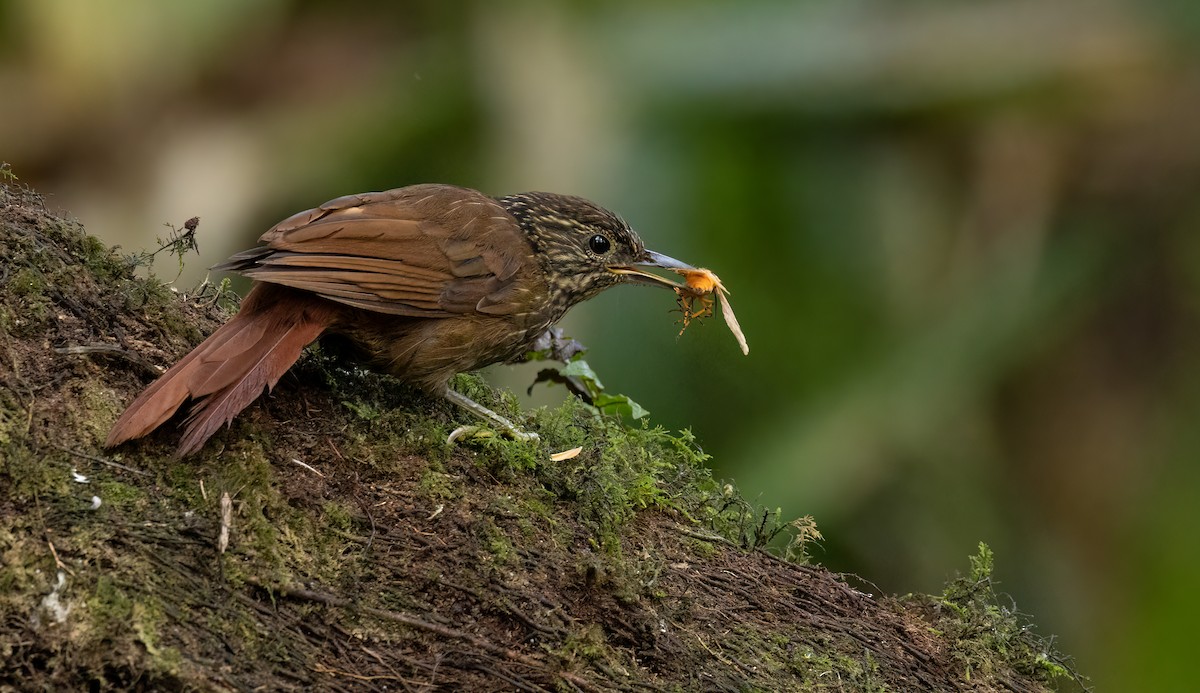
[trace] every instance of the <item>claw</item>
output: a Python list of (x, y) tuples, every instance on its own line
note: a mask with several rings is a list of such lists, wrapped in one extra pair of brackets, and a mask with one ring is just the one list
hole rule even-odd
[[(447, 400), (461, 407), (494, 426), (501, 434), (521, 442), (534, 442), (540, 440), (539, 434), (524, 431), (516, 426), (509, 420), (466, 396), (453, 390), (447, 390), (444, 395)], [(453, 431), (448, 437), (447, 444), (451, 444), (456, 440), (468, 435), (472, 438), (489, 437), (496, 433), (476, 426), (461, 426)]]

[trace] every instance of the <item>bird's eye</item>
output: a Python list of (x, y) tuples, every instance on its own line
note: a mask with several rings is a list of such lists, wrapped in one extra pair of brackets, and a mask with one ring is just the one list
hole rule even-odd
[(598, 234), (593, 236), (589, 239), (589, 247), (591, 251), (598, 255), (606, 254), (611, 249), (611, 244), (608, 238), (602, 235)]

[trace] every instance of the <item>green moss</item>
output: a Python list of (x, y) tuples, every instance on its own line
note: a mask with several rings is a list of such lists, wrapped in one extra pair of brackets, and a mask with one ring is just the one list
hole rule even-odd
[(46, 283), (42, 273), (32, 267), (27, 266), (17, 269), (7, 283), (6, 287), (13, 295), (26, 300), (40, 300), (46, 287)]
[[(532, 474), (548, 492), (546, 500), (570, 503), (588, 532), (588, 543), (615, 556), (620, 553), (620, 532), (639, 510), (652, 509), (676, 513), (746, 547), (763, 546), (790, 527), (779, 516), (747, 504), (730, 486), (718, 483), (705, 466), (707, 456), (699, 450), (690, 432), (670, 433), (661, 428), (648, 426), (626, 427), (620, 421), (596, 415), (572, 398), (556, 408), (543, 408), (532, 412), (527, 427), (540, 435), (540, 443), (516, 441), (497, 436), (468, 439), (462, 443), (475, 452), (477, 461), (501, 481), (511, 482)], [(560, 462), (550, 462), (551, 453), (583, 446), (578, 457)], [(459, 386), (476, 394), (474, 380), (459, 378)]]
[(11, 330), (14, 335), (21, 337), (30, 335), (41, 328), (51, 316), (52, 303), (43, 293), (45, 286), (45, 278), (38, 272), (29, 268), (20, 268), (8, 283), (14, 290), (15, 313)]
[(190, 322), (178, 311), (164, 301), (155, 307), (159, 309), (160, 313), (156, 320), (168, 334), (180, 337), (191, 343), (198, 343), (206, 336), (200, 332), (194, 324)]
[(9, 609), (17, 609), (23, 606), (29, 594), (36, 592), (46, 593), (46, 561), (41, 561), (35, 549), (36, 540), (30, 538), (30, 523), (26, 521), (13, 520), (0, 527), (0, 613)]
[[(216, 477), (207, 474), (191, 460), (186, 461), (164, 455), (161, 459), (168, 465), (158, 473), (161, 480), (160, 491), (180, 507), (192, 511), (202, 511), (215, 505), (220, 492)], [(113, 458), (120, 461), (125, 457), (116, 453)], [(205, 485), (201, 491), (201, 483)]]
[(718, 550), (716, 546), (713, 542), (692, 538), (687, 538), (685, 543), (693, 554), (700, 558), (709, 558), (715, 555)]
[(13, 443), (19, 432), (23, 432), (26, 421), (18, 417), (18, 413), (24, 410), (13, 392), (6, 388), (0, 388), (0, 446), (7, 447)]
[(484, 518), (476, 524), (475, 533), (481, 544), (487, 551), (487, 558), (491, 564), (499, 566), (515, 564), (517, 555), (512, 542), (505, 532), (489, 518)]
[[(233, 513), (228, 558), (235, 558), (242, 565), (275, 577), (286, 573), (286, 553), (293, 534), (287, 522), (292, 511), (273, 486), (274, 480), (273, 471), (260, 443), (244, 438), (231, 445), (212, 466), (212, 473), (205, 485), (208, 501), (203, 504), (203, 511), (217, 518), (219, 499), (222, 493), (229, 493), (233, 506)], [(184, 481), (195, 485), (199, 481)]]
[(496, 390), (489, 386), (484, 378), (476, 373), (461, 373), (452, 378), (451, 387), (475, 401), (485, 405), (502, 414), (511, 413), (512, 405), (516, 400), (508, 400), (508, 407), (498, 405), (504, 401), (503, 396), (498, 394)]
[[(596, 418), (573, 401), (564, 405), (560, 412), (550, 417), (549, 436), (563, 446), (587, 440), (591, 442), (578, 457), (561, 463), (540, 463), (537, 468), (544, 484), (562, 500), (569, 500), (577, 505), (581, 519), (592, 532), (594, 543), (608, 551), (618, 549), (620, 528), (639, 510), (648, 508), (682, 510), (686, 512), (705, 502), (704, 486), (712, 486), (708, 473), (701, 465), (704, 456), (684, 438), (672, 435), (660, 428), (642, 428), (626, 429), (616, 422)], [(679, 481), (699, 483), (682, 492), (668, 492), (666, 488), (684, 489)], [(574, 415), (574, 426), (564, 425), (564, 411)]]
[(148, 497), (143, 489), (111, 478), (95, 479), (95, 495), (99, 496), (105, 505), (111, 508), (126, 510), (143, 509), (147, 506)]
[(113, 390), (97, 382), (89, 382), (80, 391), (72, 409), (77, 427), (90, 435), (92, 440), (100, 441), (106, 437), (109, 428), (123, 410), (122, 404), (117, 398)]
[(140, 600), (133, 602), (131, 610), (131, 629), (136, 638), (146, 649), (148, 654), (157, 659), (164, 654), (159, 645), (159, 631), (164, 619), (161, 610), (153, 600)]
[(607, 642), (603, 632), (598, 626), (591, 624), (574, 629), (566, 636), (561, 647), (557, 648), (554, 653), (567, 665), (573, 665), (581, 662), (602, 662), (612, 657), (612, 650)]
[(434, 501), (447, 501), (457, 499), (462, 494), (462, 482), (461, 478), (445, 472), (443, 467), (437, 463), (431, 463), (421, 475), (418, 486), (422, 495)]
[(847, 682), (852, 686), (854, 690), (866, 693), (887, 693), (888, 687), (880, 681), (879, 669), (877, 664), (869, 651), (864, 652), (861, 659), (844, 655), (840, 655), (835, 658), (836, 664), (836, 670), (840, 675), (840, 680)]
[(359, 418), (368, 422), (377, 420), (381, 414), (380, 410), (368, 403), (346, 400), (341, 403)]
[[(130, 265), (116, 254), (101, 240), (91, 235), (79, 234), (77, 251), (82, 258), (85, 267), (92, 276), (105, 283), (114, 283), (127, 280), (132, 276)], [(159, 281), (153, 283), (159, 286)]]
[(70, 495), (70, 476), (69, 471), (72, 466), (64, 454), (40, 455), (21, 444), (12, 444), (0, 459), (0, 471), (6, 475), (8, 480), (8, 495), (13, 501), (31, 502), (35, 499)]
[(540, 528), (547, 530), (560, 546), (565, 545), (568, 539), (559, 533), (560, 526), (555, 517), (554, 509), (551, 503), (553, 495), (543, 490), (534, 489), (527, 495), (516, 500), (516, 515), (523, 534), (527, 537), (534, 537)]
[(91, 595), (87, 600), (87, 614), (95, 639), (118, 638), (125, 632), (132, 617), (133, 601), (111, 576), (102, 573), (97, 576)]
[(981, 542), (975, 555), (970, 557), (971, 571), (948, 584), (940, 598), (933, 599), (910, 596), (905, 599), (912, 603), (927, 603), (934, 613), (934, 629), (953, 644), (953, 655), (961, 663), (963, 680), (967, 682), (989, 677), (1000, 671), (1012, 669), (1052, 686), (1056, 679), (1077, 679), (1076, 675), (1049, 643), (1034, 633), (1026, 618), (1012, 607), (1002, 605), (994, 590), (992, 579), (994, 557), (990, 548)]
[(339, 502), (330, 500), (322, 503), (321, 507), (324, 523), (331, 529), (347, 532), (351, 530), (353, 523), (353, 514), (347, 506)]
[(814, 691), (836, 690), (861, 691), (868, 693), (886, 693), (893, 690), (886, 684), (877, 661), (860, 641), (847, 637), (832, 639), (817, 635), (811, 643), (769, 629), (752, 627), (742, 624), (733, 624), (727, 635), (718, 641), (698, 644), (709, 652), (712, 658), (720, 662), (737, 662), (764, 675), (764, 680), (786, 682), (787, 690)]

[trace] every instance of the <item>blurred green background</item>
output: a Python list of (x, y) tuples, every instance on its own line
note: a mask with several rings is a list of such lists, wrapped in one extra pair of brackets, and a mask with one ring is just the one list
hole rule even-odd
[[(938, 591), (983, 540), (995, 549), (999, 584), (1103, 691), (1193, 690), (1196, 623), (1200, 615), (1200, 141), (1200, 3), (1193, 0), (798, 1), (480, 2), (11, 0), (0, 4), (0, 160), (101, 237), (134, 251), (198, 214), (201, 252), (178, 281), (185, 288), (280, 218), (343, 194), (436, 180), (499, 193), (536, 189), (581, 194), (622, 213), (655, 249), (717, 270), (726, 281), (753, 350), (743, 358), (718, 318), (677, 338), (669, 295), (631, 287), (609, 292), (574, 312), (566, 322), (609, 387), (647, 405), (656, 424), (693, 428), (720, 475), (787, 516), (814, 514), (826, 539), (816, 558), (834, 570), (857, 573), (887, 592)], [(532, 375), (509, 369), (494, 377), (522, 391)]]

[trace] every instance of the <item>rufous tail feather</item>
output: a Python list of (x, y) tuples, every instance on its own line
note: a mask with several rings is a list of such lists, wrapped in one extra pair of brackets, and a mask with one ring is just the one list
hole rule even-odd
[(195, 401), (185, 423), (185, 431), (177, 452), (181, 457), (196, 451), (222, 426), (228, 423), (266, 390), (272, 389), (282, 376), (298, 359), (304, 347), (316, 339), (330, 324), (335, 310), (321, 299), (283, 288), (259, 284), (253, 289), (243, 302), (240, 312), (165, 373), (132, 402), (110, 431), (105, 444), (107, 448), (146, 435), (166, 422), (190, 399)]

